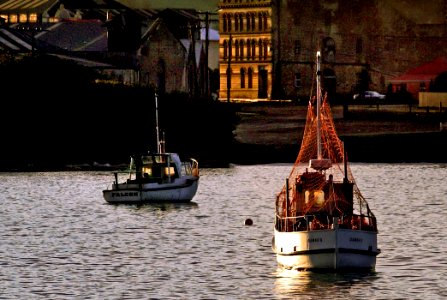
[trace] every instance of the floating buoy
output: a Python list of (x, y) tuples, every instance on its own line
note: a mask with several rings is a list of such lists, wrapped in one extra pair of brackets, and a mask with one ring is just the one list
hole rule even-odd
[(253, 223), (252, 219), (248, 218), (249, 219), (246, 219), (244, 224), (248, 226), (254, 225), (253, 224)]

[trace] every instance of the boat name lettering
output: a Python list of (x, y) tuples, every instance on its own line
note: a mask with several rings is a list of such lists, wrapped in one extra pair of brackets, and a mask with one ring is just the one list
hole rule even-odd
[(308, 241), (310, 243), (323, 242), (323, 239), (320, 237), (316, 238), (309, 238)]
[(352, 237), (348, 240), (350, 240), (350, 242), (361, 242), (364, 240), (361, 238)]
[(131, 196), (138, 196), (138, 192), (113, 192), (112, 195), (112, 197), (116, 197)]

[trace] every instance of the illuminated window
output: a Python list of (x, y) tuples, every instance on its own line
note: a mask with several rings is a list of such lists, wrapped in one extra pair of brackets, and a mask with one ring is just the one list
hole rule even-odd
[(240, 51), (240, 59), (242, 60), (244, 57), (244, 42), (245, 41), (241, 40), (239, 45)]
[(27, 14), (20, 14), (19, 17), (19, 21), (20, 23), (24, 23), (28, 22), (28, 18)]
[(315, 205), (316, 204), (318, 206), (322, 206), (324, 203), (324, 191), (320, 190), (318, 190), (314, 192)]
[(37, 14), (33, 13), (32, 12), (29, 16), (29, 22), (32, 23), (36, 23), (38, 21), (37, 18)]
[(14, 14), (13, 14), (9, 16), (9, 22), (12, 23), (17, 23), (18, 21), (18, 16)]
[(3, 20), (4, 18), (4, 22), (7, 23), (8, 23), (8, 15), (2, 14), (0, 16)]

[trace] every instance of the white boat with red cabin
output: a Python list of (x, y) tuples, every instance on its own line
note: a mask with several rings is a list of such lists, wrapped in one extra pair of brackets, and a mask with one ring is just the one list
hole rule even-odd
[(316, 97), (311, 97), (308, 107), (307, 119), (300, 149), (292, 170), (281, 191), (276, 197), (274, 231), (272, 246), (278, 265), (286, 269), (307, 270), (347, 270), (355, 269), (374, 270), (377, 256), (380, 252), (377, 246), (378, 227), (375, 216), (358, 188), (349, 166), (344, 146), (336, 132), (329, 103), (326, 96), (322, 95), (320, 80), (321, 74), (321, 57), (319, 51), (317, 55), (316, 88)]

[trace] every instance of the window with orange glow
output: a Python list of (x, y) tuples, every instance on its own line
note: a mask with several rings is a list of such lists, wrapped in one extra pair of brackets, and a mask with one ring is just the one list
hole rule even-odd
[(29, 16), (29, 22), (32, 23), (36, 23), (38, 21), (37, 18), (37, 14), (33, 13), (32, 12)]
[(19, 17), (19, 21), (20, 23), (24, 23), (28, 22), (28, 18), (27, 14), (20, 14)]
[(17, 23), (18, 21), (18, 16), (14, 14), (13, 14), (9, 16), (9, 22), (12, 23)]

